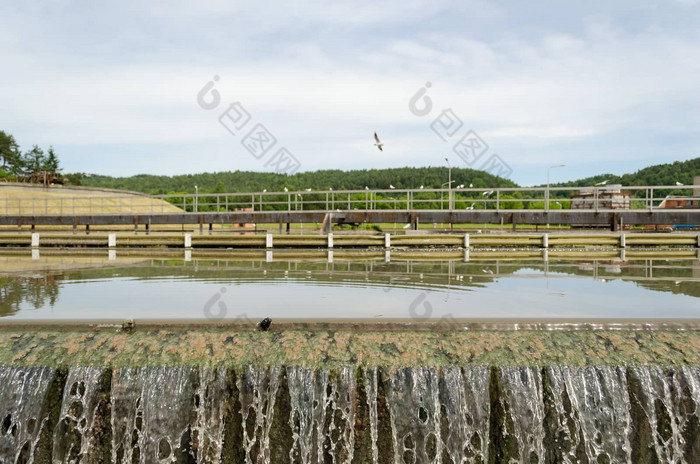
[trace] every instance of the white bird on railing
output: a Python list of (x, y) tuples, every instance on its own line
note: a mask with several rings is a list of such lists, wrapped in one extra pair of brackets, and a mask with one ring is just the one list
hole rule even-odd
[(369, 190), (369, 187), (367, 186), (365, 186), (365, 190)]
[(474, 203), (473, 203), (468, 207), (465, 209), (469, 210), (473, 210), (474, 208)]
[(606, 184), (608, 181), (609, 180), (605, 180), (601, 182), (595, 184), (595, 186), (602, 186), (606, 185)]
[(469, 185), (470, 188), (473, 188), (473, 184), (471, 182)]
[(489, 196), (495, 192), (492, 190), (489, 191), (483, 192), (482, 196)]
[(331, 191), (333, 191), (333, 188), (331, 187), (328, 189)]
[(288, 192), (288, 188), (286, 187), (284, 187), (284, 192)]
[(420, 189), (424, 189), (424, 186), (422, 185), (421, 184)]
[(265, 189), (263, 189), (263, 193), (266, 193), (268, 191)]
[(395, 189), (395, 188), (391, 183), (389, 186), (390, 189)]
[(306, 191), (309, 192), (313, 189), (310, 188), (307, 188)]
[(680, 182), (676, 181), (676, 185), (679, 186), (683, 186), (684, 184)]
[(465, 185), (464, 184), (460, 184), (457, 188), (464, 188)]

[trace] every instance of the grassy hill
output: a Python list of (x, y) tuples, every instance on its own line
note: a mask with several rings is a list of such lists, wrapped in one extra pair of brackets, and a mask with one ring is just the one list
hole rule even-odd
[(644, 168), (633, 173), (624, 174), (620, 176), (611, 174), (602, 174), (573, 181), (557, 184), (555, 185), (564, 187), (569, 186), (590, 186), (600, 182), (607, 181), (608, 184), (621, 184), (625, 186), (652, 185), (676, 185), (676, 182), (680, 182), (686, 185), (692, 185), (694, 176), (700, 176), (700, 157), (691, 160), (655, 165)]

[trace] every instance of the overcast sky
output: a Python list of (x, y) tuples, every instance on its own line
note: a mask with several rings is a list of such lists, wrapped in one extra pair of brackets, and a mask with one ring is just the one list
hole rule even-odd
[[(605, 172), (628, 173), (649, 165), (700, 156), (700, 4), (697, 0), (552, 2), (415, 0), (332, 2), (141, 1), (95, 2), (0, 0), (0, 129), (13, 134), (24, 150), (34, 144), (55, 146), (65, 170), (120, 175), (143, 173), (171, 174), (229, 170), (273, 171), (267, 161), (282, 146), (299, 160), (301, 171), (329, 168), (348, 169), (444, 165), (446, 155), (454, 166), (477, 167), (495, 153), (513, 170), (509, 177), (522, 185), (545, 183), (548, 166), (565, 163), (566, 167), (552, 170), (553, 183)], [(278, 142), (258, 160), (240, 142), (260, 122)], [(462, 159), (453, 151), (454, 143), (473, 129), (489, 147), (480, 160)], [(236, 101), (252, 116), (235, 136), (225, 129), (218, 118)], [(220, 105), (207, 111), (198, 105), (197, 94), (215, 76)], [(427, 82), (432, 111), (420, 117), (409, 110), (409, 101)], [(463, 123), (447, 127), (446, 142), (431, 129), (432, 122), (448, 107)], [(386, 145), (382, 153), (372, 144), (375, 130)]]

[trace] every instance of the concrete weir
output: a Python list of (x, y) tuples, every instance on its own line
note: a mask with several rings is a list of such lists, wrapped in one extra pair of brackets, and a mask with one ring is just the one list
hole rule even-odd
[(38, 463), (214, 463), (451, 463), (466, 462), (499, 463), (607, 462), (612, 463), (695, 463), (700, 457), (700, 330), (659, 325), (653, 331), (592, 327), (545, 330), (467, 330), (453, 323), (420, 331), (401, 326), (294, 327), (282, 325), (266, 333), (234, 327), (138, 326), (127, 334), (108, 327), (1, 327), (0, 335), (0, 462)]

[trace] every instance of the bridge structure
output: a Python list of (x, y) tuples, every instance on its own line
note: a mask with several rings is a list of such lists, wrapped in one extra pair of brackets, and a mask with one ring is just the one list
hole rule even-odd
[[(615, 230), (624, 225), (661, 225), (681, 227), (700, 227), (700, 185), (677, 186), (637, 186), (612, 189), (604, 186), (568, 188), (465, 188), (415, 189), (313, 190), (236, 193), (208, 193), (152, 196), (146, 201), (134, 202), (134, 195), (120, 197), (40, 199), (6, 198), (0, 201), (0, 226), (66, 225), (74, 227), (96, 225), (144, 225), (147, 229), (154, 225), (199, 225), (200, 229), (215, 224), (279, 224), (281, 230), (283, 224), (300, 223), (322, 224), (322, 229), (329, 230), (332, 224), (391, 223), (406, 224), (415, 229), (422, 223), (527, 225), (566, 224), (609, 228)], [(177, 206), (179, 211), (172, 212), (172, 205)], [(584, 194), (586, 201), (576, 201)], [(617, 195), (623, 201), (614, 201)]]

